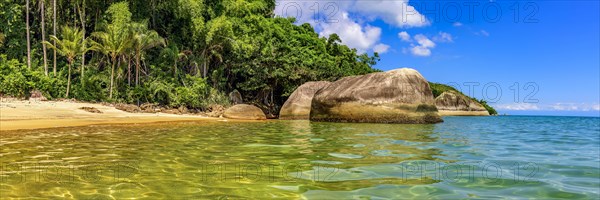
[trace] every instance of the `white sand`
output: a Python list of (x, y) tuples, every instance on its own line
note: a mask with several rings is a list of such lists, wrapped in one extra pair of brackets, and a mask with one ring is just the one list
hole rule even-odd
[[(114, 107), (91, 103), (80, 103), (61, 101), (26, 101), (20, 100), (2, 99), (0, 102), (0, 131), (26, 129), (33, 129), (90, 125), (101, 124), (120, 124), (161, 122), (176, 121), (213, 120), (218, 120), (220, 119), (196, 115), (180, 115), (160, 113), (130, 113), (116, 109)], [(103, 113), (93, 113), (79, 109), (82, 107), (94, 107)]]

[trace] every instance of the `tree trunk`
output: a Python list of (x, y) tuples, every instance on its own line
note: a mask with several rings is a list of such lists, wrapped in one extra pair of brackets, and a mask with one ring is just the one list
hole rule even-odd
[(116, 61), (116, 57), (113, 56), (112, 58), (111, 69), (111, 75), (110, 84), (109, 99), (112, 99), (113, 87), (114, 71), (115, 66), (114, 68), (114, 66)]
[[(53, 35), (56, 36), (56, 9), (57, 11), (56, 4), (56, 0), (53, 0)], [(56, 78), (57, 68), (57, 62), (56, 49), (54, 49), (53, 52), (53, 73)], [(56, 46), (56, 41), (53, 41), (53, 45)]]
[(131, 55), (129, 55), (127, 56), (128, 66), (128, 84), (130, 87), (131, 83), (131, 79), (130, 81), (131, 77)]
[(135, 72), (136, 85), (140, 84), (139, 83), (139, 77), (140, 61), (140, 57), (139, 50), (136, 54), (136, 69), (135, 67), (136, 73)]
[[(118, 86), (119, 82), (116, 80), (119, 79), (121, 74), (117, 74), (116, 73), (115, 78), (114, 85), (113, 87), (117, 89), (118, 92), (119, 84)], [(118, 73), (118, 69), (120, 68), (122, 59), (121, 60), (118, 56), (117, 58), (117, 66), (116, 64), (117, 73)]]
[(69, 59), (68, 72), (68, 84), (67, 86), (66, 95), (65, 95), (67, 99), (69, 96), (70, 87), (71, 81), (71, 71), (72, 61), (73, 60)]
[[(85, 35), (86, 31), (85, 26), (85, 0), (83, 0), (81, 8), (79, 9), (80, 15), (82, 35), (82, 38), (83, 48), (85, 48)], [(85, 63), (85, 52), (82, 53), (81, 64), (81, 79), (83, 80), (85, 76), (84, 77)], [(83, 81), (82, 82), (83, 84)]]
[[(46, 0), (40, 0), (40, 5), (41, 23), (42, 41), (46, 41), (45, 36), (45, 16), (44, 1)], [(47, 56), (47, 52), (45, 43), (42, 43), (43, 49), (43, 63), (44, 67), (45, 75), (48, 76)]]
[(206, 78), (207, 74), (207, 63), (205, 60), (203, 63), (203, 78)]
[(174, 78), (177, 78), (177, 60), (175, 60), (175, 64), (173, 69), (174, 71)]
[(31, 68), (31, 57), (30, 40), (30, 35), (29, 18), (29, 0), (26, 0), (26, 28), (27, 46), (27, 65), (30, 70)]

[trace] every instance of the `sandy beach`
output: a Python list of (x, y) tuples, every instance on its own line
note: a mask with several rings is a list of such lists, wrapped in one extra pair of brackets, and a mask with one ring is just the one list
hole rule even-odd
[[(208, 120), (220, 120), (219, 118), (215, 118), (197, 115), (191, 115), (185, 114), (181, 115), (161, 113), (131, 113), (119, 110), (113, 107), (95, 103), (85, 103), (62, 101), (35, 101), (23, 100), (3, 99), (0, 102), (0, 131), (27, 129), (35, 129), (92, 125), (103, 124), (125, 124), (148, 123), (160, 122), (183, 121)], [(79, 109), (82, 107), (93, 107), (103, 113), (94, 113)]]

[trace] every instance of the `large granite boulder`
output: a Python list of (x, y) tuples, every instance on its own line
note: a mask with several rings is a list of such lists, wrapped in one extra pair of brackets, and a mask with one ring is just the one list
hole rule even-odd
[(255, 106), (246, 104), (237, 104), (225, 110), (224, 114), (223, 112), (223, 117), (231, 119), (236, 119), (255, 120), (266, 120), (266, 116), (265, 115), (261, 109)]
[(466, 96), (457, 92), (453, 91), (446, 91), (441, 94), (435, 98), (435, 104), (438, 110), (440, 115), (445, 116), (488, 116), (489, 114), (487, 110), (481, 104)]
[(434, 104), (433, 95), (428, 83), (422, 75), (414, 69), (404, 68), (384, 72), (380, 72), (357, 76), (346, 77), (336, 81), (316, 92), (311, 104), (310, 121), (348, 122), (389, 123), (437, 123), (442, 121)]
[(289, 97), (282, 107), (279, 114), (279, 118), (282, 119), (292, 120), (299, 119), (309, 119), (311, 107), (311, 103), (314, 95), (317, 91), (331, 83), (327, 81), (317, 81), (315, 82), (307, 82), (298, 87)]

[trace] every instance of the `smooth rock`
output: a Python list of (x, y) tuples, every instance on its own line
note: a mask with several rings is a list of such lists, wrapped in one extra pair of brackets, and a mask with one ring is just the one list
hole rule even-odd
[(422, 75), (414, 69), (404, 68), (384, 72), (380, 72), (357, 76), (346, 77), (332, 83), (316, 92), (311, 104), (310, 121), (339, 122), (395, 123), (437, 123), (442, 121), (434, 104), (433, 95), (428, 83)]
[(246, 104), (237, 104), (225, 110), (224, 114), (223, 112), (223, 117), (231, 119), (236, 119), (255, 120), (266, 120), (266, 116), (265, 115), (261, 109), (255, 106)]
[(279, 118), (282, 119), (288, 120), (305, 119), (309, 119), (310, 115), (311, 103), (315, 93), (322, 88), (330, 84), (330, 82), (326, 81), (318, 81), (314, 82), (307, 82), (298, 87), (289, 97), (283, 105), (280, 111)]

